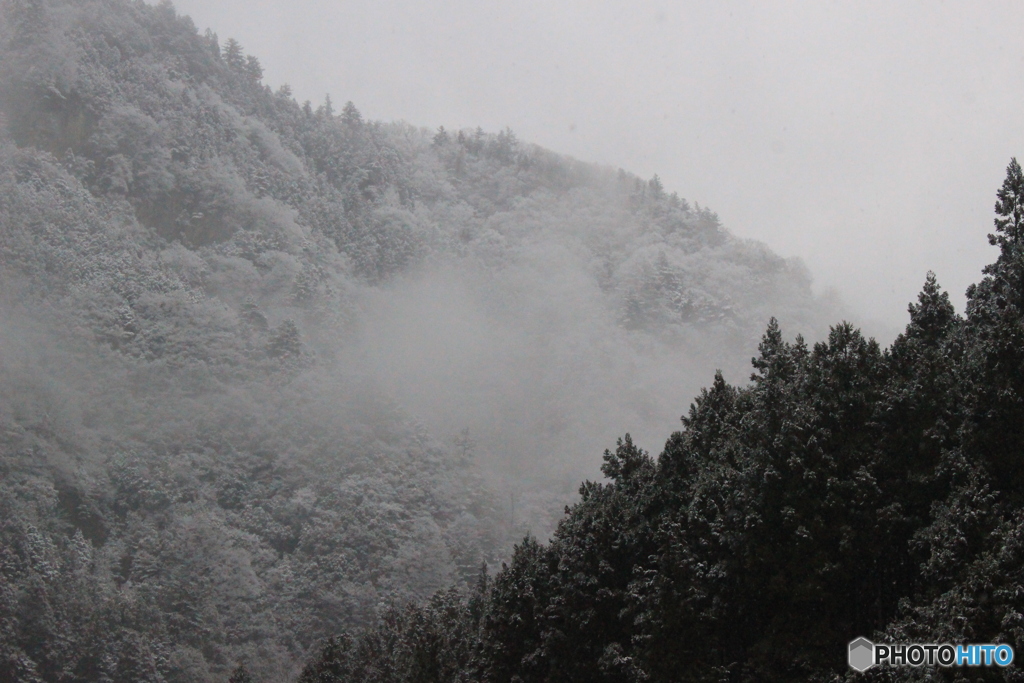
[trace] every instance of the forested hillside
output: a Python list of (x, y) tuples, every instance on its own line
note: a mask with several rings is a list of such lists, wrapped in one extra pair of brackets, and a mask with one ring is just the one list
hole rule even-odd
[(787, 341), (774, 319), (763, 336), (749, 385), (731, 386), (719, 373), (695, 401), (656, 459), (625, 438), (603, 463), (606, 483), (585, 482), (549, 544), (527, 538), (517, 546), (512, 561), (491, 579), (483, 575), (469, 596), (441, 592), (428, 603), (391, 611), (374, 629), (355, 640), (343, 635), (330, 640), (300, 678), (307, 683), (354, 681), (656, 681), (1023, 680), (1019, 668), (876, 667), (858, 675), (846, 666), (847, 643), (860, 635), (882, 643), (1003, 643), (1024, 649), (1024, 173), (1015, 159), (998, 194), (996, 231), (989, 239), (1001, 251), (980, 282), (969, 289), (966, 314), (959, 316), (930, 273), (903, 333), (885, 350), (847, 323), (836, 325), (824, 342)]
[[(802, 266), (728, 234), (714, 213), (665, 190), (660, 182), (571, 160), (518, 140), (513, 132), (447, 131), (364, 120), (354, 105), (296, 103), (288, 89), (264, 86), (259, 61), (234, 41), (199, 31), (167, 3), (154, 6), (127, 0), (0, 0), (0, 679), (15, 681), (224, 681), (242, 661), (255, 681), (289, 681), (320, 638), (397, 619), (387, 606), (425, 601), (441, 588), (475, 585), (481, 565), (497, 566), (524, 532), (548, 533), (550, 501), (569, 495), (537, 484), (582, 476), (610, 436), (633, 427), (663, 438), (698, 375), (715, 366), (735, 368), (771, 315), (812, 333), (823, 318)], [(530, 553), (548, 559), (549, 550), (529, 544), (517, 551), (514, 568)], [(580, 511), (617, 491), (588, 495)], [(461, 592), (446, 593), (458, 615)]]

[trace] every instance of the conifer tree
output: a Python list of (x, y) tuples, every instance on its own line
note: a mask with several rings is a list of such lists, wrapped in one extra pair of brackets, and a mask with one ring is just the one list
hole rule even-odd
[(228, 680), (228, 683), (254, 683), (253, 679), (244, 665), (245, 664), (240, 663), (233, 672)]
[(1000, 246), (1002, 256), (1009, 256), (1024, 238), (1024, 174), (1016, 158), (1012, 158), (1007, 168), (1007, 175), (1002, 186), (997, 193), (997, 201), (995, 207), (997, 218), (995, 219), (996, 233), (988, 235), (991, 244)]
[(433, 145), (436, 147), (442, 147), (448, 144), (450, 140), (448, 132), (445, 130), (444, 126), (440, 126), (433, 138)]
[(243, 68), (244, 73), (253, 81), (257, 83), (262, 80), (263, 74), (263, 69), (257, 57), (251, 55), (246, 56)]
[(304, 668), (297, 683), (347, 683), (351, 681), (355, 683), (356, 679), (352, 677), (353, 641), (347, 634), (328, 638), (324, 643), (319, 652)]
[(225, 43), (223, 50), (223, 58), (226, 64), (233, 69), (239, 71), (243, 71), (246, 65), (246, 61), (242, 46), (235, 38), (229, 38)]
[(990, 243), (1001, 248), (996, 261), (984, 269), (985, 279), (968, 289), (967, 323), (964, 328), (965, 361), (959, 374), (960, 384), (971, 417), (963, 433), (965, 446), (991, 468), (991, 474), (999, 479), (1003, 488), (1015, 496), (1024, 496), (1024, 462), (1019, 455), (1024, 449), (1024, 435), (1018, 427), (1024, 423), (1024, 175), (1015, 157), (1007, 167), (1007, 175), (997, 195), (995, 226), (997, 231), (989, 237)]
[(362, 116), (361, 114), (352, 101), (348, 101), (344, 106), (341, 117), (343, 122), (347, 125), (355, 127), (362, 124)]
[(220, 60), (222, 57), (221, 49), (219, 39), (216, 33), (209, 28), (207, 28), (204, 34), (204, 38), (208, 45), (211, 53), (215, 59)]
[(664, 187), (659, 177), (656, 173), (648, 182), (648, 185), (651, 191), (651, 196), (656, 200), (661, 200), (664, 196)]

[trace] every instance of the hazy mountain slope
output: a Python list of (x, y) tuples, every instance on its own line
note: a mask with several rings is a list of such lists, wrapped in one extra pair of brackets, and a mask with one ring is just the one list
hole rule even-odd
[[(274, 326), (291, 317), (310, 346), (328, 357), (338, 352), (337, 334), (356, 335), (369, 355), (362, 361), (434, 429), (456, 431), (468, 426), (495, 457), (511, 468), (526, 445), (500, 452), (522, 430), (536, 441), (534, 461), (558, 452), (574, 463), (628, 425), (645, 436), (662, 437), (699, 384), (690, 365), (740, 371), (758, 331), (770, 314), (814, 336), (819, 317), (803, 267), (726, 234), (713, 214), (665, 193), (659, 183), (573, 161), (517, 141), (512, 132), (433, 135), (404, 125), (364, 122), (352, 106), (336, 114), (328, 103), (315, 110), (258, 85), (259, 64), (233, 47), (222, 54), (214, 36), (201, 37), (167, 6), (14, 3), (7, 28), (12, 47), (5, 56), (4, 109), (12, 137), (19, 145), (49, 151), (105, 206), (128, 206), (168, 268), (231, 315), (250, 297)], [(433, 286), (466, 299), (451, 311), (460, 332), (439, 331), (432, 316), (407, 316), (409, 328), (348, 315), (355, 308), (382, 310), (376, 295), (381, 286), (398, 290), (389, 300), (400, 302)], [(569, 355), (589, 385), (568, 393), (530, 381), (517, 390), (505, 378), (549, 365), (563, 367)], [(151, 348), (150, 325), (177, 326), (172, 320), (125, 300), (139, 328), (131, 353), (162, 357), (168, 350)], [(612, 400), (546, 426), (544, 417), (577, 395), (622, 393)], [(495, 414), (532, 410), (506, 422), (464, 416), (467, 402)], [(582, 412), (619, 417), (611, 432), (575, 421)], [(419, 400), (408, 392), (407, 373), (446, 401)], [(507, 345), (488, 343), (493, 329), (502, 329)], [(580, 348), (580, 339), (601, 339), (602, 349)], [(458, 372), (451, 364), (474, 363), (480, 372)], [(591, 456), (587, 467), (562, 463), (576, 475), (595, 466)], [(440, 404), (454, 406), (446, 415), (430, 415)], [(580, 443), (580, 434), (594, 434), (594, 441)], [(646, 395), (663, 395), (652, 408)], [(513, 407), (503, 399), (520, 391)], [(540, 350), (522, 359), (520, 349)], [(573, 434), (557, 433), (563, 422)]]
[(655, 459), (626, 438), (604, 456), (604, 483), (586, 481), (547, 544), (526, 537), (494, 578), (483, 577), (470, 592), (441, 591), (428, 601), (386, 611), (374, 627), (353, 638), (340, 634), (327, 642), (304, 670), (299, 683), (344, 683), (374, 679), (402, 683), (428, 680), (449, 682), (588, 681), (611, 683), (706, 681), (1018, 681), (1022, 675), (1009, 661), (942, 666), (937, 662), (880, 664), (858, 672), (848, 662), (849, 644), (862, 635), (877, 643), (1001, 644), (1019, 652), (1024, 645), (1024, 459), (1024, 171), (1014, 158), (997, 196), (995, 230), (988, 240), (1001, 251), (978, 284), (968, 287), (966, 314), (959, 315), (930, 272), (917, 301), (909, 306), (909, 323), (887, 350), (847, 323), (837, 324), (824, 342), (787, 341), (776, 321), (770, 321), (753, 362), (751, 381), (737, 387), (717, 373)]
[[(770, 313), (812, 332), (820, 316), (802, 267), (728, 235), (711, 212), (691, 206), (652, 181), (574, 161), (516, 140), (511, 131), (439, 133), (363, 120), (354, 106), (313, 108), (261, 86), (258, 61), (196, 29), (170, 7), (117, 0), (6, 0), (0, 4), (0, 375), (0, 535), (0, 667), (13, 680), (214, 680), (245, 659), (266, 680), (284, 678), (315, 638), (368, 623), (382, 601), (424, 598), (500, 556), (511, 537), (531, 526), (545, 532), (550, 496), (535, 484), (559, 473), (565, 482), (592, 468), (601, 449), (626, 428), (662, 439), (707, 366), (739, 367)], [(496, 472), (506, 476), (498, 491), (484, 479)]]

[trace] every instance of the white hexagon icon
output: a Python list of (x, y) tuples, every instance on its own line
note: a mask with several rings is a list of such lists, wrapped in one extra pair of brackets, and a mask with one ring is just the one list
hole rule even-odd
[(849, 666), (856, 671), (862, 672), (874, 665), (874, 644), (865, 638), (861, 637), (849, 643), (848, 654), (848, 658)]

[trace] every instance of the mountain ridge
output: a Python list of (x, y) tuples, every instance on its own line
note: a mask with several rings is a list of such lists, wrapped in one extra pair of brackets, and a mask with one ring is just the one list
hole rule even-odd
[(364, 120), (354, 105), (302, 104), (261, 84), (259, 60), (177, 15), (172, 5), (112, 0), (4, 0), (0, 5), (0, 321), (0, 454), (4, 588), (0, 596), (1, 665), (12, 680), (222, 681), (241, 659), (259, 680), (288, 679), (320, 637), (371, 625), (384, 604), (424, 600), (442, 587), (473, 584), (481, 564), (498, 565), (522, 532), (548, 533), (580, 474), (595, 468), (600, 450), (627, 427), (662, 439), (694, 393), (701, 370), (710, 363), (738, 368), (770, 314), (813, 329), (826, 305), (814, 298), (802, 266), (728, 234), (711, 211), (690, 205), (652, 180), (579, 162), (519, 141), (511, 131), (436, 131)]

